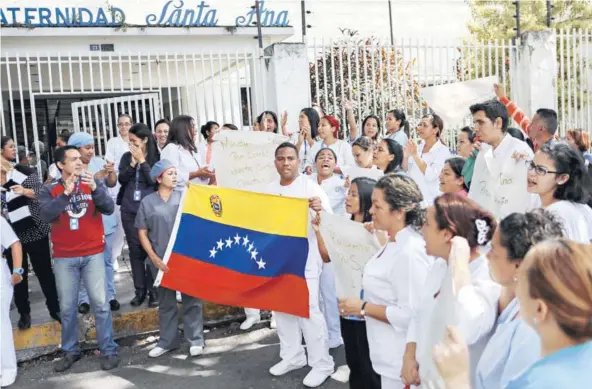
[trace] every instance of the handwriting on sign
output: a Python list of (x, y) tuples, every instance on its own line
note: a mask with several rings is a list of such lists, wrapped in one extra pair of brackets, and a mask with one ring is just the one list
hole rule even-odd
[(503, 186), (504, 185), (511, 185), (513, 182), (512, 178), (506, 177), (503, 176), (503, 173), (500, 173), (499, 176), (499, 184)]
[(482, 194), (488, 197), (492, 197), (492, 194), (490, 190), (489, 189), (487, 181), (483, 180), (479, 182), (481, 195)]

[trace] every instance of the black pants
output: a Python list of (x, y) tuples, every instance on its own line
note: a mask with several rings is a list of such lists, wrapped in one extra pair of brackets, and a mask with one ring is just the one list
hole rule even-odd
[(139, 239), (138, 230), (134, 225), (136, 216), (136, 214), (122, 212), (121, 215), (122, 223), (129, 249), (130, 262), (135, 290), (137, 294), (144, 294), (148, 292), (152, 292), (156, 289), (153, 287), (154, 279), (146, 264), (147, 255), (141, 246)]
[(350, 370), (349, 383), (350, 389), (381, 389), (381, 380), (380, 375), (373, 370), (369, 352), (369, 347), (366, 330), (366, 325), (365, 321), (348, 320), (340, 317), (341, 332), (344, 342), (346, 362)]
[[(28, 276), (29, 266), (27, 256), (28, 255), (35, 274), (39, 281), (41, 288), (46, 299), (46, 305), (50, 313), (59, 313), (60, 311), (55, 279), (52, 268), (51, 259), (49, 236), (39, 240), (22, 245), (23, 251), (23, 266), (24, 272), (22, 282), (18, 284), (14, 287), (14, 301), (20, 314), (30, 314), (30, 306), (28, 288)], [(12, 273), (13, 267), (11, 249), (5, 252), (7, 258), (9, 267)]]

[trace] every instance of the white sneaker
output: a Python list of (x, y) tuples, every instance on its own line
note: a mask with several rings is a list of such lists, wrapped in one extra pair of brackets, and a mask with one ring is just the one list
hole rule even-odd
[(176, 299), (177, 303), (181, 304), (182, 302), (182, 297), (181, 293), (177, 291), (176, 294)]
[(304, 362), (300, 364), (293, 364), (283, 360), (273, 366), (269, 369), (269, 373), (274, 376), (281, 376), (286, 374), (291, 371), (296, 370), (297, 370), (306, 366), (306, 362)]
[(276, 319), (275, 321), (275, 316), (272, 314), (270, 321), (270, 327), (271, 329), (275, 329), (277, 328)]
[(247, 316), (246, 320), (240, 325), (240, 329), (244, 331), (248, 330), (254, 325), (259, 322), (259, 319), (256, 317), (249, 317)]
[(150, 350), (150, 351), (148, 355), (152, 358), (156, 358), (161, 356), (166, 353), (170, 351), (171, 350), (164, 349), (158, 346), (157, 346)]
[(303, 381), (303, 385), (307, 387), (314, 388), (315, 388), (323, 384), (330, 376), (330, 374), (323, 373), (318, 371), (313, 368), (306, 376)]
[(189, 350), (192, 357), (195, 357), (201, 355), (203, 352), (203, 346), (191, 346)]

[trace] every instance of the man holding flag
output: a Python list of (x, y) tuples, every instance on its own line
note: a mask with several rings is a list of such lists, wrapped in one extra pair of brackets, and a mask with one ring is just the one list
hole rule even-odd
[[(309, 214), (308, 237), (308, 253), (305, 271), (305, 276), (309, 294), (309, 318), (304, 318), (276, 311), (277, 330), (280, 341), (280, 356), (282, 360), (269, 369), (270, 375), (279, 376), (306, 366), (306, 357), (301, 340), (304, 335), (308, 353), (308, 364), (313, 368), (304, 379), (303, 384), (308, 387), (318, 387), (334, 372), (334, 362), (328, 351), (328, 341), (327, 326), (319, 305), (319, 279), (322, 269), (322, 261), (318, 248), (316, 238), (310, 223), (311, 218)], [(305, 176), (300, 174), (300, 163), (297, 149), (292, 143), (286, 142), (278, 146), (275, 153), (275, 166), (280, 176), (279, 180), (268, 185), (265, 192), (276, 195), (309, 199), (309, 208), (316, 212), (325, 211), (332, 214), (330, 202), (326, 194), (319, 185)]]

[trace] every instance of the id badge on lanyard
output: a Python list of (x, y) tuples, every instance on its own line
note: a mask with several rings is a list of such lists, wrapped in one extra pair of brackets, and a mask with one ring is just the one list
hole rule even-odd
[[(78, 214), (80, 211), (78, 202), (79, 188), (79, 184), (80, 180), (76, 184), (72, 202), (73, 212), (74, 214)], [(70, 221), (70, 229), (71, 231), (75, 231), (79, 230), (80, 226), (79, 225), (79, 219), (71, 216)]]
[(136, 167), (135, 184), (135, 188), (133, 196), (133, 200), (136, 202), (142, 201), (141, 200), (141, 191), (139, 188), (139, 163)]

